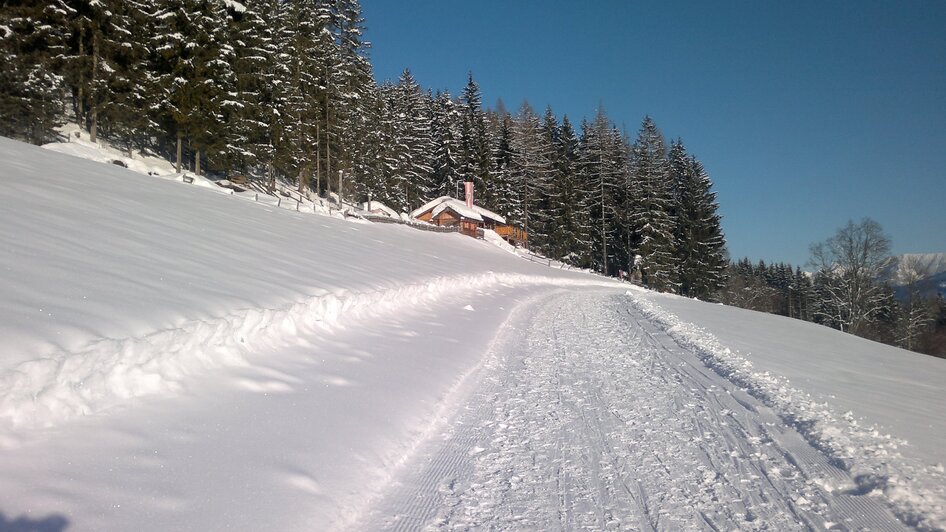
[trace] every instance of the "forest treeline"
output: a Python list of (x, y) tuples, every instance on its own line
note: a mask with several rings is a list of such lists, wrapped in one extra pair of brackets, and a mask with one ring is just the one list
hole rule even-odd
[(398, 81), (376, 84), (363, 38), (364, 22), (358, 0), (264, 0), (241, 3), (224, 0), (56, 0), (46, 3), (6, 0), (0, 14), (4, 61), (0, 108), (0, 133), (40, 143), (51, 138), (54, 128), (68, 117), (116, 146), (154, 151), (193, 171), (291, 180), (304, 192), (342, 192), (346, 198), (379, 200), (406, 212), (440, 195), (456, 195), (460, 182), (473, 180), (477, 202), (529, 230), (529, 247), (552, 258), (613, 275), (626, 272), (656, 289), (711, 299), (723, 283), (724, 243), (713, 187), (701, 163), (677, 140), (670, 145), (648, 116), (633, 140), (615, 126), (603, 110), (576, 125), (549, 108), (537, 113), (527, 102), (511, 113), (500, 102), (495, 109), (483, 109), (480, 90), (471, 73), (460, 95), (422, 88), (406, 69)]
[[(850, 222), (826, 240), (812, 245), (809, 266), (815, 268), (813, 273), (803, 272), (800, 267), (782, 263), (768, 265), (763, 261), (754, 264), (746, 258), (729, 264), (726, 274), (726, 284), (718, 296), (726, 304), (813, 322), (876, 341), (910, 350), (946, 358), (946, 301), (930, 280), (932, 272), (926, 271), (916, 256), (909, 255), (896, 259), (890, 256), (891, 241), (876, 222), (868, 218), (856, 223)], [(896, 279), (897, 287), (888, 282)]]

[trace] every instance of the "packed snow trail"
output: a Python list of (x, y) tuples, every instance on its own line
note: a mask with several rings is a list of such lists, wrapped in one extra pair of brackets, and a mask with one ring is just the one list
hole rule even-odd
[(899, 530), (905, 528), (890, 512), (883, 499), (856, 490), (853, 480), (778, 418), (774, 412), (714, 372), (643, 316), (623, 294), (602, 290), (560, 291), (533, 305), (518, 309), (493, 347), (480, 386), (441, 438), (430, 441), (403, 470), (407, 472), (357, 528), (401, 530), (530, 529), (732, 530)]

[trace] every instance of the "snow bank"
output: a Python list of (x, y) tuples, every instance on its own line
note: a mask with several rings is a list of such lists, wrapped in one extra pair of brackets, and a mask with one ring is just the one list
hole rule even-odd
[(482, 275), (435, 279), (425, 283), (360, 293), (342, 290), (334, 294), (313, 297), (280, 309), (247, 309), (225, 317), (189, 322), (178, 328), (159, 331), (140, 337), (98, 340), (80, 351), (56, 353), (21, 363), (0, 375), (0, 418), (17, 427), (51, 426), (75, 416), (97, 413), (130, 398), (152, 393), (177, 391), (182, 380), (212, 368), (248, 365), (247, 356), (261, 348), (292, 344), (295, 338), (332, 330), (345, 315), (376, 316), (410, 307), (431, 304), (447, 293), (471, 292), (498, 285), (615, 286), (607, 281), (490, 272)]
[[(946, 520), (946, 478), (942, 464), (929, 464), (903, 452), (907, 442), (886, 433), (878, 427), (861, 425), (852, 411), (839, 411), (828, 403), (815, 398), (807, 391), (797, 388), (786, 378), (774, 373), (757, 369), (752, 361), (723, 344), (716, 336), (664, 309), (641, 291), (627, 291), (632, 301), (649, 317), (659, 323), (675, 340), (697, 352), (704, 363), (774, 409), (784, 421), (795, 427), (808, 441), (831, 457), (838, 466), (850, 472), (858, 484), (849, 491), (861, 494), (882, 493), (890, 502), (899, 518), (906, 523), (924, 530), (938, 530)], [(790, 358), (792, 353), (781, 353)]]
[(89, 140), (87, 132), (74, 124), (69, 123), (59, 128), (59, 133), (67, 137), (68, 142), (58, 142), (46, 144), (42, 148), (55, 152), (82, 158), (93, 161), (111, 164), (119, 163), (130, 170), (143, 174), (158, 175), (169, 175), (175, 173), (175, 167), (167, 160), (133, 151), (133, 156), (129, 157), (128, 151), (115, 149), (105, 142), (94, 143)]

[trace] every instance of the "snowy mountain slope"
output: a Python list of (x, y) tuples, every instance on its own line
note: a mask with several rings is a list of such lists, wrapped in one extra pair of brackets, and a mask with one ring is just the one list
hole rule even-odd
[(543, 266), (473, 238), (292, 212), (0, 139), (0, 348), (0, 523), (69, 524), (70, 530), (371, 529), (541, 528), (852, 529), (944, 528), (942, 484), (943, 363), (800, 322), (655, 294), (597, 277)]

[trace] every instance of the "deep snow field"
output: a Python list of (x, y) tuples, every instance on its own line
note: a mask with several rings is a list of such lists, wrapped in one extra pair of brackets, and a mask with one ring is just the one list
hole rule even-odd
[[(455, 234), (433, 234), (401, 225), (372, 224), (288, 208), (140, 172), (169, 173), (171, 167), (147, 162), (127, 169), (0, 139), (0, 530), (38, 530), (613, 529), (944, 529), (946, 402), (944, 361), (877, 344), (810, 324), (651, 292), (600, 277), (527, 261), (507, 248)], [(103, 161), (102, 150), (65, 146), (64, 151)]]

